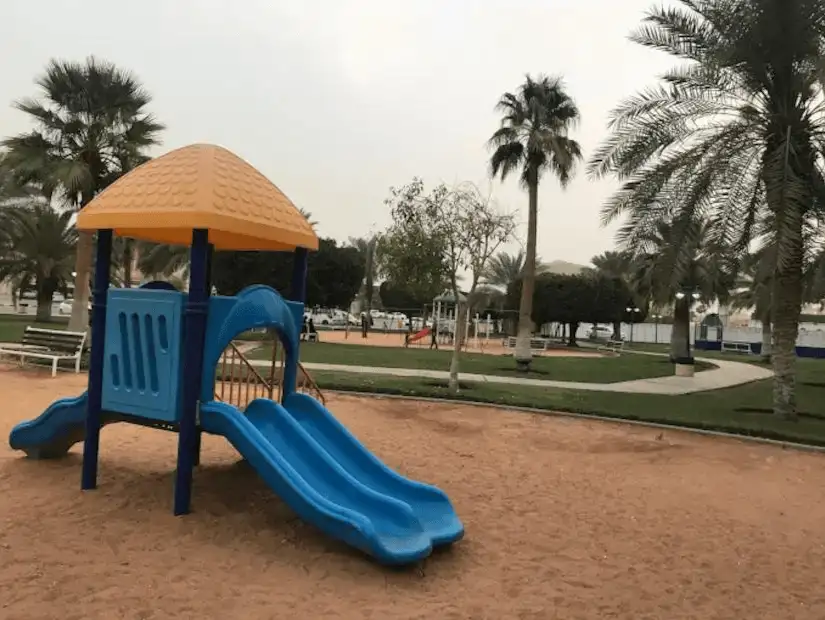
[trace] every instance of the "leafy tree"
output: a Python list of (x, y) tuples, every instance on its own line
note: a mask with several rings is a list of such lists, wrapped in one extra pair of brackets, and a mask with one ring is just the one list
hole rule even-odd
[(383, 281), (379, 287), (379, 295), (383, 307), (388, 309), (403, 310), (408, 314), (417, 315), (418, 308), (422, 310), (432, 303), (432, 297), (417, 297), (404, 287), (396, 285), (388, 281)]
[(11, 281), (21, 293), (33, 289), (36, 293), (38, 321), (50, 321), (54, 293), (60, 291), (65, 294), (72, 275), (77, 234), (71, 223), (72, 213), (68, 211), (58, 211), (42, 200), (31, 200), (25, 203), (10, 205), (0, 208), (0, 281)]
[(610, 173), (624, 182), (603, 209), (605, 222), (627, 215), (618, 237), (624, 247), (632, 247), (661, 221), (688, 223), (699, 217), (710, 219), (715, 246), (729, 255), (743, 252), (758, 232), (757, 223), (769, 213), (773, 224), (767, 235), (777, 248), (772, 305), (774, 336), (774, 413), (787, 417), (795, 417), (795, 349), (803, 290), (803, 264), (806, 251), (806, 225), (821, 213), (824, 186), (822, 153), (825, 146), (825, 110), (823, 106), (822, 57), (825, 29), (825, 4), (820, 0), (681, 0), (680, 5), (652, 8), (632, 39), (641, 45), (666, 52), (681, 63), (662, 77), (664, 83), (623, 101), (612, 113), (609, 137), (591, 160), (588, 173), (596, 178)]
[[(112, 64), (89, 57), (84, 64), (52, 59), (36, 82), (41, 92), (40, 99), (28, 98), (14, 103), (17, 109), (29, 115), (37, 126), (36, 130), (6, 139), (2, 143), (8, 149), (6, 163), (13, 168), (18, 181), (37, 181), (48, 196), (58, 194), (74, 207), (80, 210), (111, 183), (143, 161), (145, 149), (157, 144), (159, 134), (164, 128), (146, 109), (152, 99), (135, 77)], [(77, 244), (75, 294), (70, 323), (72, 329), (85, 329), (87, 322), (88, 287), (93, 250), (93, 233), (80, 232)]]
[(629, 317), (624, 309), (631, 306), (638, 307), (645, 313), (648, 304), (646, 300), (640, 298), (632, 292), (631, 279), (633, 267), (633, 257), (631, 252), (608, 251), (594, 257), (590, 260), (594, 267), (594, 272), (597, 277), (605, 277), (617, 280), (613, 285), (622, 289), (621, 296), (625, 299), (621, 304), (620, 314), (612, 320), (614, 333), (613, 338), (617, 340), (621, 338), (621, 321), (629, 322), (637, 320), (642, 317)]
[(562, 187), (566, 186), (581, 155), (580, 144), (569, 137), (569, 131), (579, 118), (578, 108), (565, 90), (561, 79), (539, 76), (535, 79), (527, 75), (525, 81), (515, 93), (504, 93), (496, 108), (502, 113), (501, 127), (490, 137), (490, 144), (494, 149), (490, 162), (492, 175), (504, 179), (519, 170), (521, 183), (528, 190), (528, 228), (523, 278), (522, 296), (519, 307), (519, 323), (515, 357), (518, 364), (526, 370), (532, 360), (529, 342), (532, 332), (531, 309), (536, 273), (537, 217), (538, 213), (538, 187), (543, 173), (550, 171), (559, 181)]
[(381, 251), (378, 257), (378, 269), (393, 287), (406, 289), (415, 299), (426, 299), (430, 302), (443, 291), (447, 283), (447, 267), (445, 260), (446, 241), (442, 232), (429, 226), (430, 221), (417, 218), (406, 219), (398, 214), (417, 209), (417, 205), (427, 202), (432, 210), (432, 204), (444, 199), (449, 190), (442, 185), (428, 195), (421, 179), (415, 177), (410, 184), (399, 188), (390, 188), (390, 197), (384, 202), (390, 209), (394, 222), (382, 236)]
[(307, 305), (348, 309), (356, 295), (364, 277), (364, 266), (363, 258), (355, 248), (339, 245), (334, 239), (322, 238), (319, 243), (319, 250), (310, 254), (308, 264), (307, 291)]
[[(450, 369), (449, 388), (458, 392), (458, 375), (468, 308), (465, 300), (473, 298), (480, 281), (497, 249), (511, 237), (515, 226), (512, 216), (500, 212), (490, 197), (482, 194), (475, 185), (466, 183), (450, 189), (442, 183), (426, 194), (422, 181), (415, 177), (410, 184), (398, 189), (392, 189), (391, 208), (394, 229), (398, 231), (413, 231), (412, 235), (398, 236), (398, 249), (406, 256), (418, 254), (417, 244), (421, 237), (436, 241), (443, 251), (438, 259), (440, 277), (445, 278), (456, 304), (455, 338)], [(460, 275), (465, 272), (469, 274), (470, 284), (467, 293), (459, 290)], [(407, 247), (400, 245), (403, 239)]]
[[(319, 250), (308, 255), (306, 306), (315, 306), (347, 308), (357, 292), (363, 276), (363, 264), (360, 256), (355, 248), (338, 245), (335, 240), (322, 238), (319, 243)], [(292, 274), (292, 257), (289, 253), (228, 251), (215, 253), (212, 268), (212, 282), (220, 294), (233, 295), (249, 285), (265, 283), (289, 298)]]
[[(562, 323), (569, 327), (569, 346), (577, 346), (576, 335), (580, 323), (615, 323), (627, 318), (626, 309), (631, 293), (620, 279), (596, 274), (568, 275), (545, 273), (537, 278), (533, 304), (533, 312), (532, 319), (539, 325), (549, 323)], [(515, 281), (508, 290), (508, 300), (512, 307), (516, 307), (521, 296), (521, 281)]]

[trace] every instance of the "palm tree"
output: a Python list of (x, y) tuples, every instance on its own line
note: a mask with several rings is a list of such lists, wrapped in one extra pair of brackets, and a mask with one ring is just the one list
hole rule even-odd
[(631, 271), (628, 283), (638, 298), (650, 300), (658, 307), (673, 307), (673, 329), (671, 339), (671, 358), (674, 363), (692, 363), (693, 359), (690, 351), (690, 326), (691, 306), (696, 302), (709, 304), (716, 300), (726, 301), (733, 282), (735, 272), (734, 265), (721, 260), (710, 236), (711, 227), (708, 222), (695, 220), (686, 226), (679, 223), (661, 222), (643, 238), (639, 237), (632, 256)]
[(552, 78), (540, 75), (535, 80), (528, 74), (524, 82), (515, 93), (506, 92), (496, 106), (502, 115), (501, 126), (488, 141), (494, 149), (490, 162), (492, 176), (500, 176), (503, 181), (518, 169), (521, 182), (528, 192), (528, 229), (519, 312), (519, 323), (515, 356), (518, 366), (525, 370), (530, 367), (531, 355), (529, 342), (532, 334), (532, 305), (535, 286), (538, 200), (538, 188), (542, 175), (549, 170), (564, 188), (569, 181), (576, 163), (581, 157), (580, 144), (569, 137), (570, 128), (579, 120), (579, 111), (573, 100), (566, 92), (561, 78)]
[(612, 278), (617, 278), (627, 282), (631, 271), (632, 253), (625, 251), (607, 251), (603, 253), (595, 256), (591, 260), (592, 265), (597, 272)]
[(21, 292), (33, 289), (36, 293), (38, 321), (50, 321), (54, 293), (60, 291), (65, 294), (72, 277), (77, 234), (71, 223), (73, 212), (66, 210), (61, 212), (54, 209), (44, 200), (33, 200), (23, 204), (6, 205), (0, 209), (0, 275), (0, 281), (11, 281), (14, 288)]
[(730, 306), (735, 309), (753, 309), (754, 316), (761, 322), (762, 336), (761, 358), (765, 361), (770, 361), (772, 346), (772, 319), (771, 315), (772, 303), (773, 276), (775, 265), (775, 246), (763, 246), (758, 250), (745, 256), (740, 267), (741, 274), (736, 283), (736, 288), (731, 295)]
[(729, 253), (743, 252), (756, 235), (757, 223), (769, 212), (774, 223), (766, 241), (777, 245), (773, 301), (774, 337), (774, 413), (787, 417), (795, 416), (795, 349), (803, 290), (803, 265), (805, 253), (805, 223), (821, 211), (824, 186), (822, 155), (825, 137), (821, 51), (825, 40), (825, 2), (821, 0), (680, 0), (681, 6), (663, 6), (649, 11), (643, 25), (631, 37), (639, 44), (668, 53), (681, 63), (663, 76), (664, 84), (644, 91), (620, 104), (611, 114), (611, 134), (591, 160), (588, 173), (595, 178), (611, 173), (624, 183), (604, 207), (603, 217), (606, 222), (628, 215), (618, 237), (628, 247), (663, 220), (688, 222), (700, 213), (711, 220), (715, 245)]
[[(52, 60), (36, 82), (42, 93), (39, 99), (26, 98), (15, 103), (17, 109), (29, 115), (37, 126), (35, 130), (4, 140), (3, 144), (8, 148), (7, 163), (12, 166), (18, 180), (39, 182), (47, 195), (58, 194), (76, 209), (82, 209), (101, 191), (141, 161), (145, 150), (158, 143), (158, 136), (164, 127), (145, 111), (152, 99), (136, 78), (112, 64), (90, 57), (83, 63)], [(70, 325), (71, 329), (83, 329), (87, 324), (88, 289), (94, 239), (92, 233), (81, 232), (77, 243), (75, 294)]]
[[(522, 276), (524, 268), (526, 255), (523, 249), (513, 254), (505, 252), (500, 252), (491, 258), (486, 268), (482, 278), (484, 283), (490, 286), (497, 287), (506, 290), (510, 284), (516, 281)], [(538, 257), (536, 257), (535, 266), (536, 275), (546, 272), (548, 266)]]
[(365, 267), (364, 278), (359, 295), (361, 302), (361, 309), (367, 313), (371, 310), (374, 293), (375, 283), (380, 262), (380, 235), (373, 235), (366, 238), (350, 238), (350, 244), (358, 250), (364, 260)]

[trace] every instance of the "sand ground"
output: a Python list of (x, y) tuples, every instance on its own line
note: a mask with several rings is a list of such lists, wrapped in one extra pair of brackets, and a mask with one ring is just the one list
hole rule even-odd
[[(349, 331), (340, 330), (319, 331), (319, 337), (322, 342), (385, 347), (404, 347), (404, 333), (392, 333), (370, 332), (367, 338), (362, 338), (359, 329)], [(471, 338), (468, 343), (467, 353), (485, 353), (495, 355), (512, 354), (512, 349), (508, 349), (503, 346), (503, 338), (493, 338), (489, 340), (482, 338), (478, 340)], [(537, 356), (572, 357), (601, 357), (605, 354), (594, 350), (577, 349), (559, 347), (533, 353)], [(429, 348), (429, 339), (425, 338), (415, 343), (411, 344), (409, 348)], [(439, 350), (452, 350), (452, 346), (444, 344), (439, 344)]]
[(0, 619), (9, 620), (212, 619), (520, 619), (818, 619), (825, 618), (825, 456), (684, 433), (477, 408), (329, 395), (329, 407), (376, 453), (403, 473), (439, 485), (449, 493), (466, 526), (467, 539), (411, 570), (384, 569), (305, 525), (244, 466), (228, 443), (218, 436), (204, 439), (203, 465), (196, 474), (194, 513), (179, 519), (170, 514), (176, 435), (133, 426), (114, 425), (103, 430), (99, 490), (80, 493), (80, 449), (62, 461), (30, 461), (9, 450), (5, 439), (14, 423), (37, 415), (56, 397), (76, 394), (86, 385), (84, 376), (62, 375), (55, 379), (3, 369), (0, 378), (4, 403), (0, 414)]

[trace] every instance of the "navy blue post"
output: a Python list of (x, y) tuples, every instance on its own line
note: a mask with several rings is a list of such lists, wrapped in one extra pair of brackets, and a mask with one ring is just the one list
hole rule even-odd
[(197, 414), (203, 353), (203, 342), (206, 326), (209, 292), (207, 288), (209, 255), (208, 230), (196, 229), (193, 233), (190, 255), (190, 278), (188, 299), (185, 312), (183, 362), (183, 399), (179, 427), (177, 465), (175, 485), (174, 510), (175, 515), (187, 514), (190, 510), (193, 473), (197, 440)]
[[(205, 289), (207, 298), (211, 296), (212, 286), (212, 262), (214, 250), (214, 246), (209, 243), (206, 261), (206, 276)], [(198, 424), (195, 431), (194, 466), (200, 466), (201, 454), (202, 431)], [(201, 346), (201, 352), (203, 349)]]
[(112, 242), (112, 230), (98, 230), (96, 248), (96, 256), (92, 296), (91, 349), (88, 383), (88, 394), (83, 457), (81, 488), (85, 490), (96, 489), (97, 478), (100, 432), (102, 420), (102, 387), (107, 301), (107, 293), (109, 285)]
[(299, 247), (294, 251), (291, 290), (291, 300), (305, 303), (306, 295), (306, 284), (308, 257), (308, 249)]

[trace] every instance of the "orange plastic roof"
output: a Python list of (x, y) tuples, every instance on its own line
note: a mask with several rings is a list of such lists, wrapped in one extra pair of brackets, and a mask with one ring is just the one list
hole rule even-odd
[(284, 251), (302, 247), (317, 251), (318, 238), (307, 220), (280, 190), (252, 166), (226, 149), (215, 145), (197, 144), (175, 150), (142, 165), (116, 181), (82, 209), (77, 218), (77, 228), (81, 230), (113, 229), (117, 235), (166, 244), (191, 245), (192, 229), (208, 229), (210, 242), (219, 250), (261, 250)]

